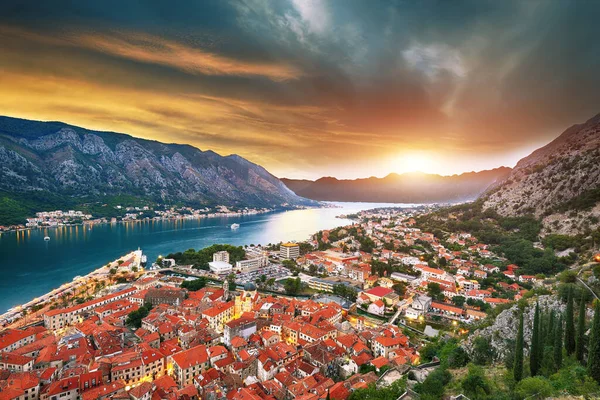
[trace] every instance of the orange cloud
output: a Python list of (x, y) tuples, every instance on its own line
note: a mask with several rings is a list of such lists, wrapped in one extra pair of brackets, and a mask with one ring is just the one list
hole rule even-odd
[(259, 76), (266, 77), (275, 81), (282, 81), (299, 78), (303, 73), (293, 66), (272, 63), (243, 61), (208, 52), (203, 49), (187, 46), (177, 42), (145, 34), (132, 33), (128, 34), (115, 34), (111, 36), (103, 35), (84, 35), (80, 37), (80, 44), (122, 57), (144, 62), (169, 66), (192, 73), (208, 75)]
[(130, 32), (97, 34), (81, 33), (67, 33), (59, 37), (51, 37), (13, 27), (0, 27), (1, 35), (10, 35), (21, 39), (25, 38), (36, 42), (59, 46), (69, 46), (95, 50), (123, 58), (141, 62), (162, 65), (172, 67), (189, 73), (216, 76), (231, 76), (264, 77), (277, 82), (297, 79), (303, 76), (303, 72), (294, 66), (283, 63), (241, 60), (213, 53), (201, 48), (189, 46), (175, 41), (144, 33)]

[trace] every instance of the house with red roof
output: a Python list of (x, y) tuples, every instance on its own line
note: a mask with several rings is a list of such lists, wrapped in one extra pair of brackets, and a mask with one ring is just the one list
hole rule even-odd
[(375, 356), (382, 356), (386, 358), (391, 358), (396, 356), (396, 351), (402, 347), (406, 347), (408, 344), (408, 340), (404, 335), (399, 335), (395, 337), (380, 336), (376, 338), (372, 341), (372, 351)]
[(175, 354), (170, 357), (173, 367), (173, 373), (178, 383), (180, 388), (192, 383), (197, 375), (209, 368), (209, 357), (206, 345), (200, 345)]

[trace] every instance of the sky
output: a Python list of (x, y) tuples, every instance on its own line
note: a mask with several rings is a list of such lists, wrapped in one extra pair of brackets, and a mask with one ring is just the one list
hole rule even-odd
[(91, 129), (116, 131), (165, 142), (186, 143), (225, 155), (235, 153), (263, 166), (278, 177), (315, 179), (320, 177), (357, 178), (418, 170), (446, 175), (513, 165), (521, 158), (555, 138), (568, 127), (600, 113), (600, 2), (556, 0), (389, 1), (379, 0), (179, 0), (175, 1), (141, 0), (66, 1), (2, 0), (0, 4), (0, 114), (28, 119), (62, 121)]

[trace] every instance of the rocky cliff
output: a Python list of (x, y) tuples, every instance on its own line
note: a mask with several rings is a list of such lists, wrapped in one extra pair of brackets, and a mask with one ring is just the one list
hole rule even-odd
[(600, 226), (600, 114), (584, 123), (572, 126), (552, 142), (519, 161), (509, 175), (483, 196), (484, 208), (492, 208), (502, 215), (511, 216), (530, 214), (543, 219), (545, 232), (555, 232), (567, 234), (582, 233)]
[[(503, 311), (498, 315), (492, 325), (476, 331), (462, 345), (468, 353), (472, 355), (473, 349), (473, 344), (476, 337), (483, 337), (489, 339), (491, 345), (494, 350), (496, 361), (503, 361), (514, 349), (519, 323), (519, 312), (518, 305), (515, 304), (510, 308)], [(531, 342), (535, 309), (535, 305), (530, 305), (524, 311), (524, 354), (528, 356)], [(564, 313), (565, 305), (555, 296), (546, 295), (538, 297), (538, 302), (542, 311), (547, 312), (554, 310), (557, 314)]]
[(222, 205), (273, 207), (314, 204), (314, 202), (297, 196), (278, 179), (263, 168), (236, 155), (222, 156), (211, 151), (202, 151), (189, 145), (169, 144), (136, 138), (124, 134), (94, 131), (58, 122), (40, 122), (4, 117), (0, 117), (0, 190), (4, 196), (44, 191), (56, 196), (88, 200), (114, 195), (129, 195), (142, 197), (159, 202), (178, 202), (205, 205), (224, 204)]

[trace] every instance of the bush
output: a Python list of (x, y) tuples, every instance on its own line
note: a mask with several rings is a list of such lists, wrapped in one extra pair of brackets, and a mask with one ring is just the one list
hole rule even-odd
[(485, 376), (484, 372), (482, 368), (473, 364), (469, 364), (468, 373), (461, 383), (461, 386), (465, 393), (467, 397), (472, 398), (480, 398), (488, 395), (491, 391), (490, 383)]
[(537, 377), (529, 377), (522, 380), (518, 383), (515, 389), (515, 393), (518, 399), (522, 399), (535, 397), (536, 398), (543, 399), (548, 397), (552, 395), (553, 391), (553, 387), (547, 379), (543, 377), (535, 376)]

